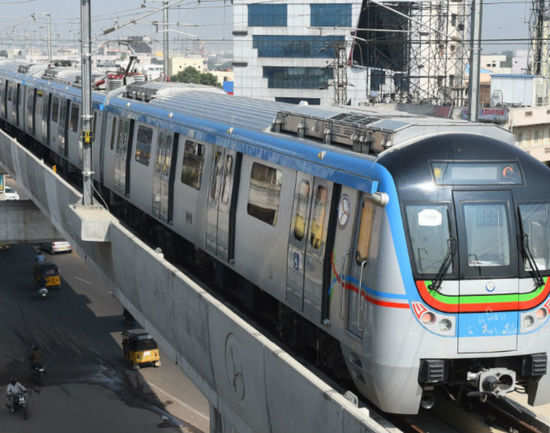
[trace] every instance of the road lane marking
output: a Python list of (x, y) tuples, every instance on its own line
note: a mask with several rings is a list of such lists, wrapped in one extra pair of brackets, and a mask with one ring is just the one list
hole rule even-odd
[(176, 402), (183, 407), (184, 407), (202, 418), (207, 421), (209, 421), (209, 416), (208, 416), (197, 410), (188, 404), (169, 393), (159, 386), (151, 382), (145, 382), (154, 388), (158, 389), (160, 391), (167, 396), (172, 400)]
[(75, 276), (74, 278), (73, 276), (74, 279), (82, 282), (89, 285), (93, 284), (91, 282), (81, 278)]

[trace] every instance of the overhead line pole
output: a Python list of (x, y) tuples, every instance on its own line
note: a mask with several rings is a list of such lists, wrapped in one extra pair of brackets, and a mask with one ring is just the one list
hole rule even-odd
[(169, 2), (165, 0), (163, 2), (163, 61), (163, 65), (164, 81), (169, 81), (169, 44), (168, 23), (169, 18), (168, 13), (168, 6)]
[(469, 120), (475, 123), (478, 119), (479, 111), (479, 96), (480, 74), (481, 37), (481, 30), (482, 0), (472, 0), (471, 29), (471, 48), (469, 86)]
[(92, 131), (92, 122), (91, 75), (91, 8), (90, 4), (91, 0), (81, 0), (81, 86), (82, 96), (81, 117), (82, 133), (81, 138), (82, 142), (83, 162), (83, 168), (82, 172), (83, 182), (83, 196), (82, 203), (85, 207), (93, 205), (92, 184), (92, 178), (93, 174), (92, 167), (92, 144), (93, 140)]

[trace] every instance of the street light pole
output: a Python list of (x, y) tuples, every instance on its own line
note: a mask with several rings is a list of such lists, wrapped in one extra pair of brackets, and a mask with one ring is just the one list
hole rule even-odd
[(480, 84), (480, 62), (481, 48), (482, 0), (472, 0), (472, 7), (471, 30), (471, 50), (470, 65), (469, 88), (469, 120), (473, 122), (478, 121), (480, 100), (479, 88)]
[(83, 182), (83, 206), (90, 206), (93, 204), (92, 185), (92, 143), (93, 139), (92, 134), (92, 123), (91, 76), (91, 13), (90, 0), (81, 0), (81, 85), (82, 99), (81, 114), (82, 136), (81, 134), (83, 157), (83, 168), (82, 172)]
[(52, 62), (53, 53), (52, 50), (52, 18), (50, 13), (46, 14), (48, 18), (48, 60), (51, 65)]
[(168, 1), (164, 0), (163, 3), (163, 65), (164, 81), (169, 81), (169, 44), (168, 23), (169, 18), (168, 15)]

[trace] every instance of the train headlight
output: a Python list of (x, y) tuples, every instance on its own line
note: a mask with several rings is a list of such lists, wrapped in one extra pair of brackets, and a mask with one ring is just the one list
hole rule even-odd
[(525, 328), (529, 328), (530, 327), (534, 324), (535, 320), (533, 316), (531, 315), (525, 315), (523, 319), (523, 324)]
[(449, 331), (452, 327), (452, 322), (448, 319), (441, 319), (439, 322), (439, 329), (444, 332)]
[(422, 313), (421, 319), (422, 323), (427, 324), (431, 324), (435, 322), (436, 318), (435, 314), (431, 312), (427, 311), (423, 314)]
[(537, 320), (544, 320), (547, 316), (547, 310), (544, 308), (539, 308), (536, 312), (536, 314), (535, 315)]

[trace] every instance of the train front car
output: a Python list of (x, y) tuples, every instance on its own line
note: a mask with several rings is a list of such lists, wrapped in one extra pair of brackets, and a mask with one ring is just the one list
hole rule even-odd
[[(395, 227), (397, 219), (390, 220), (394, 246), (410, 308), (410, 315), (406, 320), (390, 308), (378, 313), (375, 330), (367, 341), (367, 359), (372, 353), (369, 389), (364, 391), (380, 407), (391, 412), (415, 413), (421, 404), (430, 407), (434, 389), (444, 386), (453, 393), (462, 390), (471, 396), (499, 395), (518, 389), (527, 391), (530, 404), (536, 405), (550, 402), (550, 384), (547, 374), (547, 354), (550, 347), (549, 300), (550, 282), (550, 169), (513, 145), (479, 135), (467, 134), (446, 134), (433, 136), (382, 154), (377, 162), (388, 170), (394, 181), (399, 203), (393, 203), (400, 215), (399, 227)], [(399, 238), (404, 235), (407, 242), (400, 245)]]

